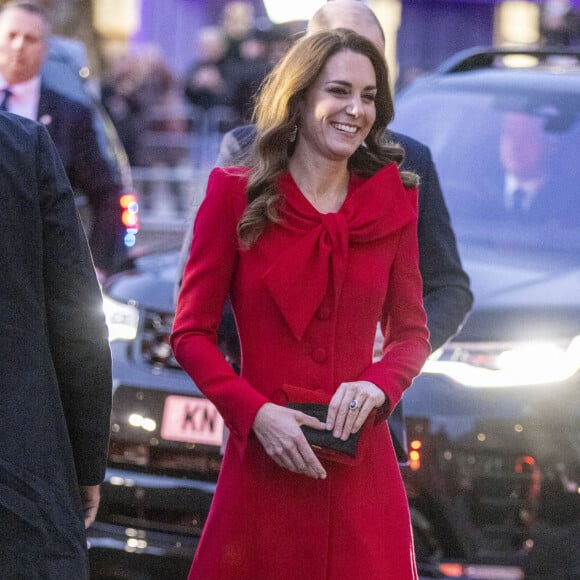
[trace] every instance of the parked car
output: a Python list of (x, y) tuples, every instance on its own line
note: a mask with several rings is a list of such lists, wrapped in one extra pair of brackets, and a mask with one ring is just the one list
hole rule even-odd
[[(464, 52), (443, 65), (440, 70), (413, 83), (397, 97), (395, 128), (428, 143), (436, 161), (465, 266), (472, 280), (476, 306), (458, 335), (433, 355), (405, 397), (410, 462), (402, 468), (410, 503), (420, 570), (423, 577), (498, 579), (559, 579), (580, 577), (580, 359), (580, 165), (576, 158), (580, 145), (580, 53), (569, 51), (483, 49)], [(211, 403), (204, 399), (173, 358), (168, 339), (174, 314), (173, 287), (178, 253), (142, 257), (132, 272), (115, 277), (105, 288), (114, 362), (115, 387), (109, 464), (98, 521), (90, 531), (92, 564), (96, 578), (125, 578), (138, 568), (156, 579), (187, 570), (206, 516), (219, 469), (223, 424)], [(527, 172), (522, 208), (515, 192), (514, 175), (507, 179), (513, 190), (504, 195), (503, 161), (512, 174)], [(541, 211), (533, 209), (541, 194), (531, 189), (554, 182)], [(534, 159), (554, 176), (549, 178), (521, 168)], [(510, 129), (516, 132), (515, 140), (502, 132)]]
[[(433, 561), (435, 569), (477, 578), (518, 578), (522, 567), (527, 571), (526, 578), (579, 578), (580, 542), (572, 533), (580, 524), (580, 168), (575, 155), (580, 142), (580, 53), (522, 49), (474, 50), (461, 53), (398, 95), (394, 128), (429, 144), (436, 163), (465, 266), (471, 277), (476, 306), (458, 336), (433, 355), (404, 400), (412, 456), (405, 477), (411, 502), (421, 522), (418, 545), (423, 563)], [(515, 209), (516, 177), (526, 192), (528, 208)], [(544, 550), (548, 539), (554, 549)]]

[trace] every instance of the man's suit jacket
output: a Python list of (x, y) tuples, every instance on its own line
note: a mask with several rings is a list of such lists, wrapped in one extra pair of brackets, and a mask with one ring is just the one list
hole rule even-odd
[(43, 84), (41, 88), (38, 112), (38, 120), (46, 126), (56, 146), (72, 186), (87, 197), (92, 214), (89, 241), (95, 265), (107, 271), (114, 271), (126, 256), (118, 254), (126, 248), (122, 241), (123, 232), (119, 199), (119, 193), (121, 189), (120, 177), (116, 175), (101, 151), (100, 145), (93, 124), (93, 113), (86, 105), (54, 91)]
[(469, 217), (475, 219), (488, 218), (499, 222), (506, 221), (515, 224), (534, 226), (553, 224), (565, 227), (577, 227), (580, 210), (580, 198), (577, 194), (575, 189), (577, 181), (570, 171), (562, 172), (556, 169), (545, 179), (535, 192), (527, 207), (519, 212), (515, 212), (507, 207), (505, 191), (505, 177), (502, 173), (498, 172), (497, 176), (502, 178), (483, 182), (482, 193), (479, 197), (473, 200), (465, 210)]
[(71, 187), (54, 146), (46, 130), (37, 122), (4, 112), (0, 116), (0, 232), (0, 272), (0, 442), (0, 578), (86, 578), (86, 543), (79, 485), (95, 485), (101, 482), (105, 473), (112, 389), (111, 360), (102, 306), (102, 298), (84, 233), (79, 220)]

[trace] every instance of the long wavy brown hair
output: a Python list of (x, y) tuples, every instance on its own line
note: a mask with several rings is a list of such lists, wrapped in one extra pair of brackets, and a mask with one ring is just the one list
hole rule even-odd
[[(291, 136), (300, 125), (299, 105), (309, 88), (313, 86), (330, 58), (341, 51), (351, 51), (368, 57), (372, 64), (376, 77), (376, 116), (375, 121), (365, 141), (348, 160), (348, 169), (364, 176), (371, 176), (388, 163), (395, 162), (400, 166), (404, 153), (400, 145), (385, 140), (385, 130), (395, 114), (389, 83), (387, 67), (383, 56), (373, 43), (361, 35), (346, 29), (336, 29), (306, 36), (297, 41), (266, 78), (257, 97), (254, 113), (257, 135), (246, 161), (250, 168), (247, 192), (248, 205), (238, 225), (238, 234), (242, 247), (250, 247), (257, 239), (268, 225), (278, 221), (278, 206), (280, 194), (276, 187), (277, 179), (287, 168), (295, 146)], [(400, 171), (404, 187), (415, 187), (418, 183), (418, 177), (412, 172)]]

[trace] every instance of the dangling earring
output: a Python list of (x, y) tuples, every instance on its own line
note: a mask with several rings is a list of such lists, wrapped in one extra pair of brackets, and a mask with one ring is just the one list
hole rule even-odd
[(296, 141), (297, 133), (297, 125), (294, 125), (294, 126), (290, 133), (289, 138), (289, 142), (292, 143)]

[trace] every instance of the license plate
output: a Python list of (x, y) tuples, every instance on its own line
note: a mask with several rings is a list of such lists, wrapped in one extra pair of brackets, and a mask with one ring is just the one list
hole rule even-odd
[(162, 422), (161, 435), (166, 440), (196, 443), (221, 446), (223, 436), (224, 422), (214, 405), (208, 399), (171, 395), (166, 398)]

